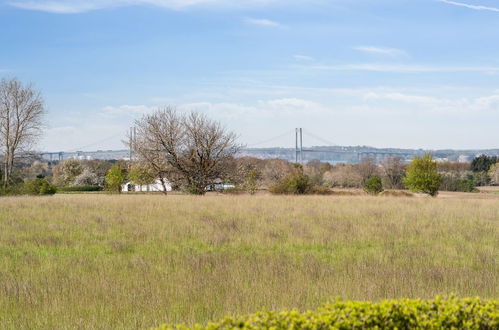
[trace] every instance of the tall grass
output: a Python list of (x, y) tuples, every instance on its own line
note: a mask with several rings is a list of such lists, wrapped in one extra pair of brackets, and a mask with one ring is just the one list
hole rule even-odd
[(297, 308), (301, 310), (312, 309), (337, 296), (347, 299), (379, 301), (384, 298), (431, 298), (438, 294), (454, 293), (460, 296), (480, 296), (486, 298), (498, 298), (499, 286), (499, 199), (429, 199), (425, 198), (294, 196), (136, 196), (66, 195), (34, 198), (20, 197), (0, 199), (0, 328), (89, 328), (98, 329), (121, 328), (148, 328), (162, 323), (203, 322), (230, 314), (246, 314), (262, 309)]

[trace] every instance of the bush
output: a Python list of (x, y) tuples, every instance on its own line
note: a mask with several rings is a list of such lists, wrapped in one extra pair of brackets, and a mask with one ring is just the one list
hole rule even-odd
[(103, 189), (104, 188), (100, 186), (91, 185), (87, 186), (76, 186), (62, 187), (58, 188), (58, 191), (61, 192), (91, 192), (102, 191)]
[(23, 192), (24, 188), (23, 184), (13, 184), (15, 185), (10, 185), (6, 187), (5, 187), (2, 185), (0, 185), (0, 196), (6, 196), (21, 195)]
[(25, 194), (32, 195), (52, 195), (56, 193), (57, 189), (54, 185), (52, 185), (44, 178), (37, 178), (37, 179), (30, 181), (29, 181), (24, 184), (24, 188), (23, 190)]
[(476, 192), (477, 190), (474, 185), (473, 181), (469, 179), (459, 179), (457, 182), (457, 191), (464, 192)]
[(291, 329), (412, 329), (499, 329), (499, 300), (487, 300), (466, 298), (462, 299), (454, 298), (443, 299), (438, 297), (434, 300), (412, 300), (406, 299), (382, 301), (382, 303), (338, 301), (325, 305), (317, 310), (301, 313), (297, 311), (270, 312), (266, 311), (236, 318), (228, 317), (221, 321), (214, 323), (210, 323), (206, 326), (198, 325), (191, 327), (184, 325), (171, 326), (167, 325), (160, 326), (159, 330), (172, 329)]
[(269, 191), (274, 194), (306, 194), (311, 192), (313, 185), (310, 181), (308, 176), (304, 174), (302, 165), (296, 164), (293, 173), (290, 174), (277, 181), (277, 183), (271, 187), (270, 187)]
[(367, 193), (374, 195), (376, 195), (382, 192), (383, 190), (383, 186), (381, 178), (377, 175), (373, 175), (365, 182), (364, 189)]
[(310, 193), (312, 194), (319, 195), (329, 195), (333, 194), (333, 192), (329, 187), (317, 185), (315, 185), (310, 189)]

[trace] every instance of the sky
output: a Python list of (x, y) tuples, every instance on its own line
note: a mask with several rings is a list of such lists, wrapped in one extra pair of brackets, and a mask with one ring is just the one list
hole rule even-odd
[(305, 145), (359, 145), (427, 149), (453, 148), (458, 149), (499, 148), (499, 0), (106, 0), (0, 0), (0, 78), (16, 77), (26, 83), (31, 82), (43, 94), (47, 111), (45, 134), (36, 148), (45, 151), (61, 151), (122, 149), (126, 132), (136, 119), (163, 106), (175, 106), (180, 111), (199, 110), (238, 134), (240, 143), (249, 147), (294, 146), (294, 128), (303, 127)]

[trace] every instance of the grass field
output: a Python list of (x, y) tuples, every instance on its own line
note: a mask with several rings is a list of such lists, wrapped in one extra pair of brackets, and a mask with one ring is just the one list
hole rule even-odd
[(355, 197), (209, 196), (150, 196), (63, 195), (44, 198), (17, 197), (0, 199), (0, 328), (96, 328), (147, 328), (167, 322), (203, 322), (230, 314), (243, 314), (266, 309), (297, 308), (301, 310), (315, 308), (334, 297), (349, 299), (378, 301), (384, 298), (434, 298), (438, 293), (499, 299), (499, 198), (436, 198)]

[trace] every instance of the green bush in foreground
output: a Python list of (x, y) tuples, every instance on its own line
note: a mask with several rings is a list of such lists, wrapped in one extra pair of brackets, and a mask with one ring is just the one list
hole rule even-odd
[(468, 298), (460, 299), (452, 297), (443, 299), (438, 297), (434, 300), (413, 300), (405, 299), (384, 301), (380, 303), (362, 302), (338, 301), (325, 305), (317, 310), (301, 313), (297, 311), (269, 312), (260, 312), (250, 315), (234, 318), (229, 317), (219, 322), (209, 324), (205, 326), (197, 325), (190, 327), (183, 325), (172, 326), (164, 325), (157, 329), (231, 329), (235, 328), (248, 329), (362, 329), (370, 328), (393, 329), (499, 329), (499, 300), (485, 300), (477, 298)]

